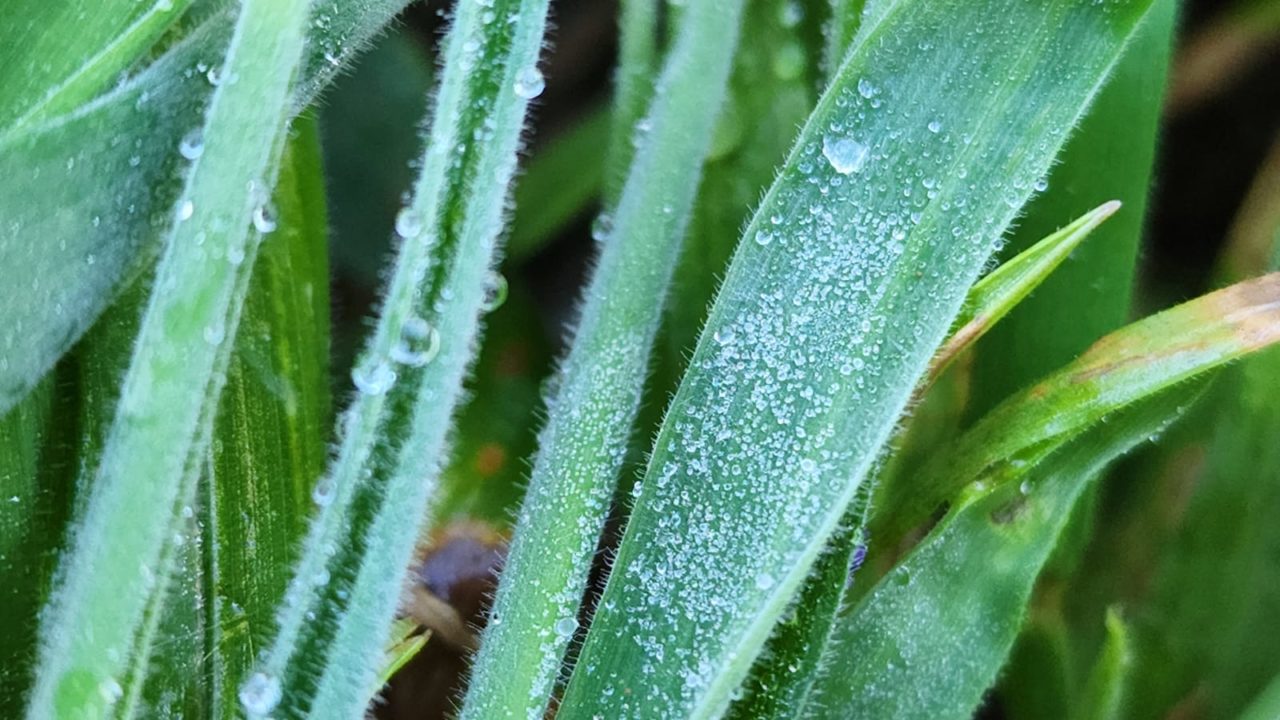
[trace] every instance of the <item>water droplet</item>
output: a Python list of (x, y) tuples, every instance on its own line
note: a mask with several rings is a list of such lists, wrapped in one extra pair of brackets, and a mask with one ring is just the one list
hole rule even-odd
[(520, 70), (517, 74), (514, 85), (516, 95), (526, 100), (538, 97), (545, 90), (545, 80), (543, 75), (536, 66), (529, 66)]
[(400, 340), (391, 350), (390, 357), (395, 362), (412, 367), (420, 367), (429, 363), (438, 353), (440, 346), (439, 332), (424, 319), (419, 317), (411, 317), (402, 327)]
[(1020, 483), (1019, 487), (1019, 491), (1022, 495), (1026, 496), (1030, 494), (1032, 490), (1032, 486), (1029, 480), (1025, 480)]
[(556, 634), (562, 637), (570, 637), (575, 633), (579, 625), (578, 620), (574, 617), (570, 616), (559, 619), (554, 626), (554, 630)]
[(928, 123), (927, 128), (931, 133), (938, 133), (942, 130), (942, 125), (940, 121), (935, 119)]
[(767, 230), (761, 230), (756, 233), (755, 239), (756, 243), (762, 246), (767, 246), (774, 240), (774, 232)]
[(113, 678), (105, 678), (99, 685), (98, 689), (101, 696), (108, 704), (113, 704), (119, 700), (123, 695), (123, 689), (119, 683)]
[(359, 391), (368, 395), (380, 395), (385, 393), (393, 386), (397, 379), (397, 374), (387, 362), (382, 361), (371, 363), (366, 363), (358, 365), (353, 369), (351, 375), (354, 383)]
[(282, 689), (277, 678), (262, 672), (256, 672), (240, 687), (238, 697), (247, 714), (252, 717), (256, 716), (260, 717), (272, 712), (279, 704), (282, 698)]
[(203, 331), (203, 338), (209, 344), (215, 346), (220, 345), (225, 337), (225, 326), (221, 321), (214, 324), (206, 326)]
[(422, 232), (424, 224), (420, 214), (410, 207), (404, 207), (397, 215), (395, 221), (395, 231), (401, 238), (410, 239), (417, 237)]
[(322, 507), (329, 505), (333, 501), (335, 486), (332, 478), (326, 475), (321, 477), (313, 488), (312, 495), (312, 499), (315, 504)]
[(200, 157), (204, 151), (204, 143), (202, 130), (197, 129), (192, 131), (182, 138), (179, 144), (179, 151), (182, 156), (188, 160), (194, 160)]
[(715, 330), (713, 333), (713, 338), (718, 344), (725, 345), (731, 344), (735, 338), (735, 332), (731, 326), (725, 326)]
[(180, 222), (188, 220), (193, 216), (194, 210), (194, 205), (192, 201), (188, 199), (180, 203), (177, 209), (176, 216), (178, 221)]
[(755, 580), (755, 585), (758, 590), (767, 590), (773, 587), (775, 581), (772, 575), (763, 572), (756, 575)]
[(209, 68), (205, 75), (206, 79), (212, 86), (216, 86), (220, 85), (222, 81), (222, 77), (218, 67), (214, 66)]
[(783, 4), (779, 12), (779, 22), (785, 28), (792, 28), (796, 26), (803, 20), (804, 14), (804, 10), (800, 3), (793, 0)]
[(1036, 180), (1034, 184), (1034, 190), (1037, 192), (1043, 192), (1047, 190), (1049, 186), (1049, 181), (1045, 176)]
[(613, 230), (613, 220), (612, 215), (605, 213), (600, 213), (593, 221), (591, 227), (591, 237), (598, 242), (602, 242), (608, 239)]
[(824, 156), (836, 172), (845, 175), (860, 171), (865, 164), (870, 150), (864, 145), (852, 139), (828, 135), (823, 138), (822, 152)]
[(270, 202), (258, 206), (253, 210), (252, 217), (253, 226), (261, 234), (268, 234), (276, 230), (278, 223), (275, 208)]
[(487, 312), (493, 311), (502, 305), (506, 300), (508, 293), (508, 284), (506, 279), (501, 273), (495, 272), (491, 272), (487, 286), (486, 296), (481, 309)]
[(857, 90), (862, 97), (868, 99), (872, 98), (876, 93), (876, 89), (872, 83), (865, 78), (860, 78), (857, 84)]

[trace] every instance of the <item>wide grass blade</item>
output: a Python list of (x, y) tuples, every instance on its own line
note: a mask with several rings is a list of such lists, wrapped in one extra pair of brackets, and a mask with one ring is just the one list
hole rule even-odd
[(1051, 552), (1077, 498), (1110, 461), (1149, 438), (1181, 413), (1181, 396), (1167, 395), (1121, 413), (1105, 426), (1077, 438), (1043, 462), (1028, 468), (1020, 483), (998, 483), (967, 495), (944, 521), (840, 623), (834, 639), (841, 650), (823, 676), (810, 718), (883, 717), (931, 719), (968, 719), (995, 678), (1022, 624), (1024, 610), (1039, 570)]
[(1072, 2), (982, 4), (903, 0), (886, 9), (874, 25), (864, 28), (747, 229), (657, 441), (609, 581), (559, 711), (562, 720), (591, 717), (713, 717), (724, 710), (770, 631), (812, 565), (884, 445), (922, 372), (1001, 235), (1112, 64), (1147, 2), (1084, 7)]
[(645, 134), (613, 217), (613, 224), (589, 286), (571, 350), (565, 360), (549, 408), (531, 478), (463, 706), (462, 718), (540, 717), (559, 674), (563, 655), (577, 628), (580, 603), (641, 398), (649, 355), (661, 319), (662, 299), (670, 281), (728, 77), (743, 0), (710, 0), (687, 8), (657, 86)]
[(372, 686), (399, 599), (402, 582), (445, 454), (446, 431), (458, 401), (486, 298), (507, 189), (515, 168), (518, 139), (529, 101), (543, 89), (537, 62), (545, 25), (547, 0), (501, 0), (488, 7), (475, 3), (460, 4), (445, 46), (441, 85), (413, 199), (396, 218), (395, 231), (402, 241), (377, 325), (351, 376), (358, 392), (339, 423), (341, 438), (336, 457), (312, 495), (320, 506), (279, 613), (275, 638), (239, 694), (249, 716), (362, 717), (367, 689)]
[(174, 513), (194, 490), (186, 481), (195, 477), (208, 438), (225, 355), (225, 337), (235, 330), (273, 176), (272, 159), (288, 113), (289, 87), (302, 54), (308, 3), (245, 0), (223, 66), (238, 82), (221, 84), (215, 91), (203, 126), (181, 153), (192, 162), (171, 221), (172, 227), (108, 439), (94, 479), (88, 508), (65, 564), (66, 574), (42, 623), (43, 643), (29, 714), (35, 718), (62, 715), (102, 716), (120, 697), (138, 633), (145, 635), (144, 612), (154, 592), (163, 592), (173, 548)]
[[(0, 413), (8, 409), (61, 357), (115, 299), (157, 256), (181, 187), (177, 181), (186, 160), (177, 152), (185, 137), (200, 125), (215, 83), (227, 76), (223, 56), (235, 19), (232, 6), (209, 15), (151, 66), (88, 103), (81, 97), (72, 111), (18, 128), (0, 125), (0, 199), (0, 267), (24, 267), (25, 282), (8, 284), (0, 294)], [(305, 106), (348, 57), (403, 5), (402, 0), (353, 3), (340, 0), (319, 2), (308, 43), (306, 73), (294, 95), (293, 112)]]
[[(253, 667), (258, 649), (270, 641), (276, 608), (283, 598), (312, 507), (311, 490), (326, 461), (328, 433), (332, 422), (328, 376), (329, 330), (327, 231), (318, 139), (314, 119), (304, 116), (294, 122), (294, 133), (282, 159), (278, 186), (274, 196), (278, 227), (262, 247), (250, 286), (218, 410), (210, 457), (195, 505), (204, 532), (199, 536), (206, 593), (198, 609), (207, 625), (204, 674), (200, 677), (210, 697), (207, 718), (237, 718), (242, 716), (237, 691)], [(172, 675), (172, 669), (161, 667), (154, 672)], [(176, 684), (192, 679), (170, 678)]]

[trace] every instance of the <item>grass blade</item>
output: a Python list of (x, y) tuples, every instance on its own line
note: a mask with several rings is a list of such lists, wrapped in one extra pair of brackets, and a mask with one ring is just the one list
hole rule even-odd
[[(1024, 609), (1039, 571), (1051, 552), (1077, 498), (1110, 461), (1149, 438), (1180, 414), (1179, 397), (1169, 395), (1134, 407), (1101, 428), (1076, 439), (1023, 476), (1023, 483), (1002, 483), (971, 494), (890, 574), (886, 575), (837, 630), (835, 642), (842, 648), (818, 689), (815, 717), (969, 718), (994, 679), (1022, 625)], [(954, 647), (966, 648), (962, 655), (951, 652)]]
[(257, 250), (251, 217), (264, 201), (245, 189), (268, 186), (271, 157), (288, 109), (288, 90), (302, 52), (307, 3), (245, 0), (223, 66), (239, 82), (222, 84), (213, 95), (197, 152), (190, 148), (186, 154), (194, 157), (121, 396), (120, 405), (95, 478), (87, 513), (66, 563), (67, 573), (42, 627), (45, 640), (29, 711), (31, 717), (103, 714), (117, 699), (149, 596), (164, 583), (175, 509), (191, 489), (175, 480), (188, 475), (193, 457), (202, 457), (212, 417), (212, 405), (221, 384), (219, 361), (228, 329), (236, 326), (246, 278)]
[(655, 0), (620, 0), (619, 55), (607, 148), (605, 153), (604, 186), (603, 194), (609, 210), (617, 202), (627, 181), (635, 150), (634, 146), (637, 125), (649, 108), (661, 59), (657, 44), (659, 1)]
[[(601, 715), (622, 718), (655, 711), (664, 716), (712, 717), (724, 710), (772, 627), (812, 565), (887, 439), (911, 391), (994, 245), (1110, 67), (1146, 2), (1085, 8), (1068, 2), (987, 4), (906, 1), (894, 3), (874, 26), (865, 28), (803, 131), (791, 156), (745, 232), (686, 376), (664, 422), (613, 570), (558, 716), (565, 720)], [(890, 322), (902, 313), (911, 323)]]
[[(210, 16), (148, 68), (107, 93), (64, 114), (20, 129), (0, 129), (0, 176), (10, 179), (0, 186), (0, 267), (23, 267), (30, 283), (13, 284), (0, 291), (0, 413), (8, 409), (32, 387), (157, 256), (181, 188), (176, 180), (185, 161), (176, 151), (185, 136), (201, 125), (207, 102), (215, 88), (204, 73), (191, 73), (192, 67), (220, 68), (234, 19), (229, 7)], [(294, 94), (294, 113), (310, 102), (325, 80), (338, 71), (341, 61), (327, 48), (340, 46), (345, 59), (403, 4), (398, 0), (353, 3), (342, 0), (323, 0), (315, 19), (330, 18), (311, 30), (305, 77)]]
[(1105, 619), (1106, 637), (1103, 646), (1086, 682), (1082, 698), (1071, 715), (1072, 720), (1117, 720), (1122, 717), (1124, 695), (1127, 675), (1132, 664), (1132, 651), (1129, 631), (1116, 611), (1109, 611)]
[(678, 37), (669, 53), (648, 118), (650, 124), (616, 209), (612, 228), (590, 284), (572, 348), (564, 362), (513, 539), (482, 642), (462, 712), (462, 718), (541, 716), (559, 672), (563, 655), (577, 627), (579, 605), (639, 405), (648, 359), (661, 317), (661, 302), (671, 277), (728, 76), (742, 10), (742, 0), (715, 0), (688, 7)]
[(1202, 373), (1210, 366), (1234, 360), (1280, 339), (1280, 272), (1227, 288), (1150, 317), (1105, 337), (1068, 367), (1003, 403), (921, 471), (918, 482), (894, 484), (882, 500), (881, 510), (898, 531), (885, 534), (892, 538), (926, 519), (935, 508), (966, 485), (982, 477), (1015, 471), (1018, 463), (1040, 457), (1057, 442), (1074, 435), (1116, 409)]
[(1120, 203), (1113, 201), (1104, 204), (1013, 257), (985, 276), (970, 290), (960, 313), (953, 325), (953, 331), (934, 356), (929, 373), (929, 380), (937, 379), (963, 350), (970, 347), (1021, 303), (1057, 269), (1093, 231), (1120, 208)]
[(1275, 676), (1267, 687), (1248, 707), (1241, 715), (1239, 720), (1272, 720), (1280, 715), (1280, 676)]
[[(329, 323), (327, 246), (323, 182), (319, 162), (319, 143), (314, 120), (305, 116), (294, 122), (294, 134), (284, 153), (275, 199), (279, 226), (262, 248), (249, 289), (219, 408), (210, 459), (197, 504), (203, 527), (203, 562), (209, 591), (201, 607), (208, 627), (206, 682), (212, 695), (207, 717), (238, 718), (241, 714), (236, 692), (255, 664), (257, 649), (269, 642), (276, 609), (284, 594), (312, 506), (311, 489), (327, 458), (327, 439), (332, 417), (329, 394)], [(249, 503), (253, 513), (238, 511)]]
[[(484, 303), (507, 187), (514, 171), (517, 143), (528, 103), (542, 88), (536, 65), (545, 27), (547, 0), (504, 0), (489, 8), (473, 2), (460, 5), (444, 49), (445, 62), (434, 117), (413, 199), (395, 221), (402, 243), (376, 328), (352, 375), (359, 391), (340, 422), (341, 443), (334, 461), (314, 492), (321, 508), (311, 527), (278, 619), (277, 634), (239, 695), (249, 716), (360, 717), (397, 607), (401, 585), (444, 455), (445, 432), (456, 405)], [(511, 22), (488, 22), (489, 15)], [(484, 142), (461, 142), (479, 136)]]

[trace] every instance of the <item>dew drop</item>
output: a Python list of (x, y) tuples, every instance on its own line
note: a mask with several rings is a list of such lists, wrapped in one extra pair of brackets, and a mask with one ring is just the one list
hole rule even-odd
[(209, 345), (216, 346), (222, 343), (225, 337), (225, 325), (220, 322), (206, 326), (203, 331), (203, 338)]
[(176, 214), (177, 220), (180, 222), (188, 220), (193, 216), (194, 210), (194, 204), (190, 199), (185, 200), (178, 206)]
[(735, 333), (732, 327), (727, 326), (716, 329), (713, 333), (713, 338), (719, 345), (729, 345), (735, 340)]
[(332, 478), (328, 476), (323, 476), (317, 482), (312, 491), (312, 499), (315, 504), (321, 507), (327, 506), (333, 501), (335, 487)]
[(859, 93), (863, 98), (870, 99), (876, 94), (876, 90), (873, 84), (865, 78), (860, 78), (857, 84), (857, 89)]
[(401, 238), (410, 239), (417, 237), (422, 232), (424, 223), (420, 215), (413, 208), (405, 207), (397, 215), (395, 221), (395, 231)]
[(204, 151), (204, 143), (202, 131), (197, 129), (192, 131), (182, 138), (179, 144), (179, 152), (186, 160), (194, 160), (200, 157)]
[(375, 363), (358, 365), (352, 371), (351, 375), (354, 383), (359, 391), (368, 395), (381, 395), (385, 393), (393, 386), (397, 379), (397, 374), (387, 362), (380, 361)]
[(517, 74), (514, 85), (514, 90), (517, 96), (527, 100), (535, 98), (542, 94), (545, 88), (545, 80), (543, 75), (536, 66), (529, 66), (520, 70)]
[(760, 230), (755, 237), (755, 241), (758, 245), (765, 246), (770, 245), (774, 238), (774, 232), (767, 230)]
[(575, 633), (579, 625), (578, 620), (574, 617), (570, 616), (559, 619), (554, 626), (554, 630), (556, 634), (562, 637), (570, 637)]
[(248, 680), (240, 687), (238, 697), (247, 714), (252, 717), (260, 717), (272, 712), (279, 704), (282, 698), (282, 689), (278, 679), (265, 673), (257, 672), (250, 676)]
[(773, 587), (775, 581), (772, 575), (763, 572), (756, 575), (755, 580), (755, 585), (758, 590), (767, 590)]
[(500, 273), (491, 271), (490, 275), (485, 298), (482, 308), (485, 312), (493, 311), (501, 306), (506, 300), (508, 293), (508, 283), (505, 277)]
[(845, 175), (861, 171), (866, 162), (869, 151), (866, 146), (850, 138), (843, 138), (827, 134), (823, 139), (822, 151), (824, 156), (835, 171), (840, 174)]
[(604, 242), (611, 235), (613, 227), (613, 219), (611, 215), (607, 213), (600, 213), (593, 221), (591, 227), (591, 235), (594, 240), (598, 242)]
[(930, 132), (935, 134), (940, 132), (942, 128), (942, 124), (939, 120), (935, 119), (928, 123), (927, 128)]
[(252, 220), (254, 228), (260, 233), (265, 235), (276, 230), (278, 223), (275, 209), (271, 203), (265, 203), (254, 208), (252, 215)]
[(1047, 190), (1049, 186), (1049, 182), (1047, 178), (1043, 177), (1036, 180), (1033, 187), (1036, 192), (1043, 192)]
[(222, 78), (219, 68), (211, 66), (205, 74), (206, 79), (210, 84), (215, 87), (221, 84)]
[(401, 339), (391, 350), (390, 357), (395, 362), (412, 367), (423, 367), (437, 356), (440, 346), (439, 332), (423, 318), (411, 317), (404, 325), (401, 331)]
[(109, 704), (113, 704), (119, 700), (123, 695), (123, 688), (114, 678), (107, 678), (102, 680), (98, 687), (99, 693), (104, 700)]

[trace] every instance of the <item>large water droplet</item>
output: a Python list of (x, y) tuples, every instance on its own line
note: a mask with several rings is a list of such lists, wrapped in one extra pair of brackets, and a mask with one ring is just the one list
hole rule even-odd
[(490, 275), (485, 298), (482, 309), (487, 312), (495, 310), (505, 302), (508, 292), (508, 284), (506, 279), (501, 273), (493, 272)]
[(413, 209), (409, 207), (404, 207), (397, 215), (395, 221), (395, 231), (401, 238), (410, 239), (417, 237), (422, 232), (424, 224), (421, 215)]
[(359, 364), (352, 371), (351, 375), (354, 383), (359, 391), (368, 395), (380, 395), (385, 393), (393, 386), (397, 379), (397, 374), (387, 362), (383, 361)]
[(182, 138), (179, 144), (179, 151), (182, 156), (188, 160), (194, 160), (200, 157), (204, 151), (204, 143), (202, 130), (197, 129), (192, 131)]
[(193, 216), (194, 210), (194, 203), (189, 199), (180, 202), (176, 212), (176, 217), (179, 222), (188, 220)]
[(238, 697), (247, 714), (252, 717), (262, 717), (275, 710), (282, 698), (282, 689), (277, 678), (262, 672), (257, 672), (250, 676), (239, 690)]
[(870, 150), (864, 145), (850, 138), (844, 138), (832, 135), (826, 135), (823, 139), (822, 153), (834, 170), (843, 175), (861, 171), (866, 162)]
[(529, 66), (520, 70), (517, 74), (514, 85), (515, 94), (524, 99), (532, 99), (537, 97), (545, 90), (545, 80), (543, 75), (536, 66)]
[(767, 590), (773, 587), (775, 581), (772, 575), (763, 572), (756, 575), (755, 580), (755, 585), (758, 590)]
[(258, 206), (253, 210), (252, 217), (253, 226), (260, 233), (265, 235), (276, 230), (278, 223), (275, 209), (272, 204), (268, 202)]
[(312, 493), (312, 499), (315, 504), (322, 507), (329, 505), (332, 501), (334, 496), (335, 486), (332, 478), (326, 475), (321, 477), (313, 488)]
[(440, 346), (439, 332), (423, 318), (413, 316), (404, 325), (401, 331), (401, 339), (391, 350), (390, 357), (395, 362), (412, 367), (420, 367), (429, 363), (438, 353)]
[(559, 619), (554, 626), (555, 633), (562, 637), (571, 637), (576, 631), (579, 624), (575, 617), (570, 616)]

